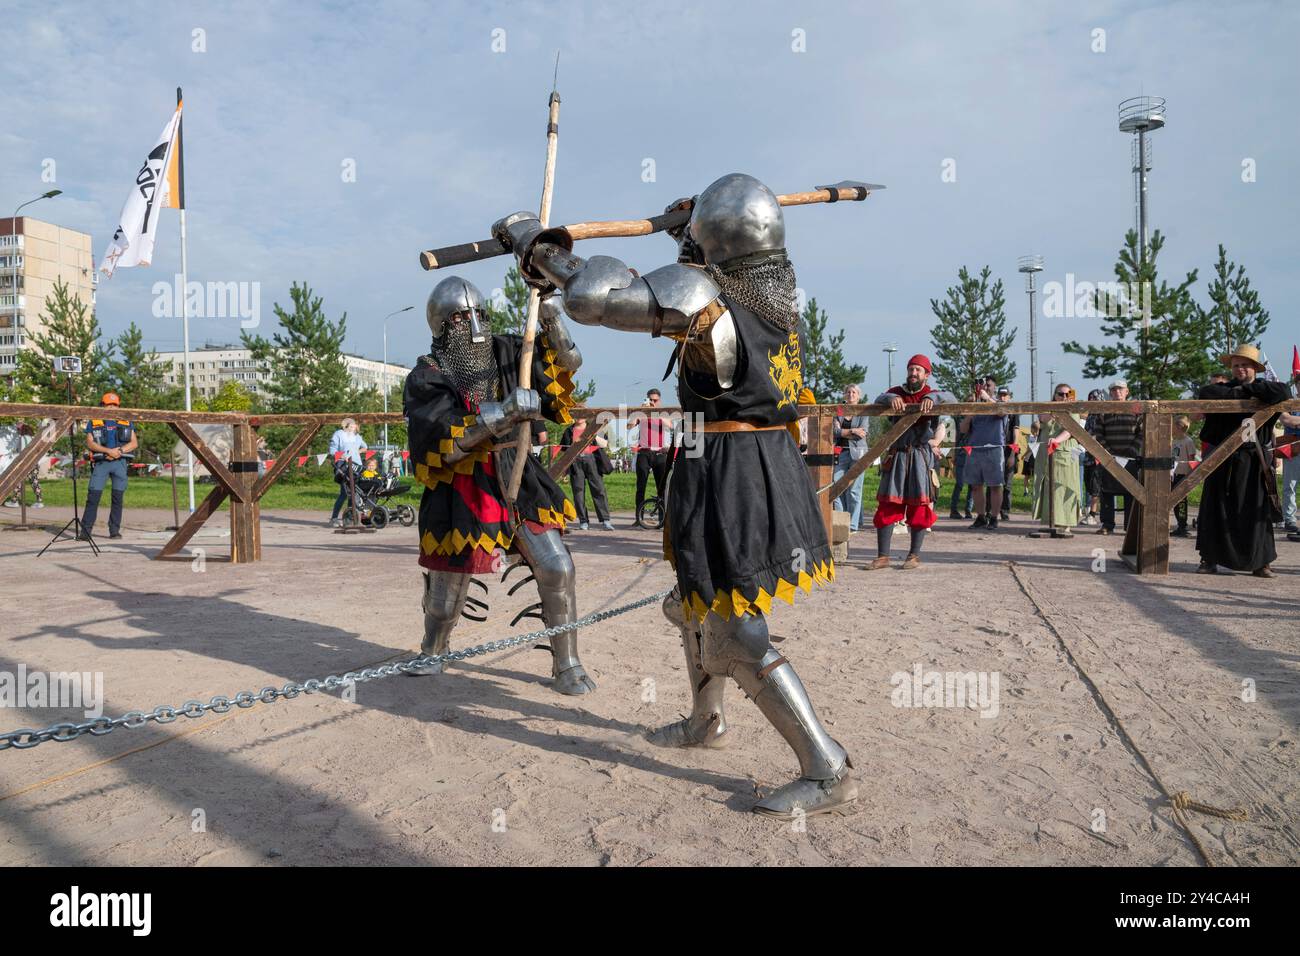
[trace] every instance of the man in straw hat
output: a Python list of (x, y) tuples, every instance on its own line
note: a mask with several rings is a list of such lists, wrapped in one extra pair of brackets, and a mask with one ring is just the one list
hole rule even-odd
[[(1281, 519), (1273, 467), (1273, 418), (1255, 430), (1255, 441), (1244, 442), (1205, 481), (1200, 509), (1196, 544), (1201, 556), (1200, 573), (1217, 574), (1220, 566), (1253, 573), (1256, 577), (1274, 578), (1270, 565), (1276, 558), (1272, 524)], [(1219, 360), (1231, 370), (1232, 379), (1225, 384), (1211, 383), (1200, 388), (1197, 398), (1217, 400), (1256, 399), (1269, 406), (1289, 399), (1287, 385), (1265, 380), (1259, 375), (1266, 370), (1257, 347), (1243, 344)], [(1200, 437), (1211, 446), (1219, 444), (1242, 426), (1243, 414), (1239, 413), (1208, 414)]]

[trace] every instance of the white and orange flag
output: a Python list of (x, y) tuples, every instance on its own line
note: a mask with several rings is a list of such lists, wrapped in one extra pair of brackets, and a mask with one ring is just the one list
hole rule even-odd
[(182, 107), (179, 88), (176, 110), (141, 166), (120, 215), (119, 223), (99, 269), (110, 277), (116, 267), (149, 266), (152, 258), (158, 220), (162, 208), (184, 209), (182, 145)]

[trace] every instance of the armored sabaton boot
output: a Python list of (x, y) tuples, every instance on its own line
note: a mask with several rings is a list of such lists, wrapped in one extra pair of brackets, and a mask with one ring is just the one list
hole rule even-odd
[(679, 590), (675, 588), (662, 604), (665, 616), (680, 629), (692, 696), (692, 710), (690, 715), (647, 734), (646, 740), (658, 746), (674, 748), (695, 747), (721, 748), (726, 746), (728, 741), (724, 736), (728, 729), (724, 718), (723, 697), (726, 684), (725, 678), (716, 677), (703, 670), (699, 632), (686, 622)]
[[(551, 529), (537, 535), (521, 523), (515, 540), (535, 579), (541, 599), (543, 619), (547, 627), (571, 623), (577, 620), (575, 584), (575, 571), (571, 556), (558, 531)], [(596, 684), (587, 674), (579, 658), (577, 631), (570, 630), (551, 638), (553, 690), (575, 697), (596, 690)]]
[[(445, 571), (435, 571), (424, 573), (425, 584), (422, 605), (424, 613), (424, 638), (421, 645), (421, 654), (431, 656), (442, 655), (450, 650), (450, 635), (461, 615), (470, 584), (471, 575)], [(442, 673), (445, 664), (440, 661), (415, 666), (406, 672), (410, 676), (430, 676)]]
[(825, 731), (792, 665), (771, 646), (764, 617), (759, 614), (733, 615), (726, 621), (711, 613), (704, 622), (703, 663), (711, 674), (725, 673), (733, 678), (795, 752), (801, 768), (801, 777), (768, 795), (753, 807), (755, 813), (788, 819), (800, 812), (808, 816), (836, 810), (857, 799), (857, 785), (850, 772), (852, 765), (844, 748)]

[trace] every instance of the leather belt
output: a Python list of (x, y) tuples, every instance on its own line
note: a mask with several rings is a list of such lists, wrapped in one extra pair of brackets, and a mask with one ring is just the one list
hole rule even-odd
[(691, 430), (706, 433), (742, 432), (761, 431), (789, 430), (790, 424), (798, 424), (792, 423), (762, 426), (738, 420), (705, 421)]

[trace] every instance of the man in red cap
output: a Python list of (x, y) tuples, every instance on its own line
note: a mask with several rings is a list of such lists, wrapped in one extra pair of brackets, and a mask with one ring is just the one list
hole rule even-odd
[[(130, 421), (122, 418), (93, 419), (86, 426), (86, 445), (92, 456), (93, 464), (82, 522), (81, 538), (89, 538), (92, 534), (102, 493), (106, 484), (111, 480), (112, 485), (110, 515), (108, 523), (110, 539), (123, 537), (120, 530), (123, 505), (128, 476), (128, 467), (139, 441)], [(100, 403), (103, 408), (118, 408), (121, 404), (120, 396), (111, 391), (104, 394)]]
[[(919, 555), (925, 533), (937, 521), (932, 501), (936, 490), (932, 483), (937, 449), (945, 438), (945, 428), (934, 415), (918, 419), (892, 446), (883, 459), (877, 511), (873, 520), (878, 535), (878, 556), (870, 566), (871, 570), (888, 568), (890, 563), (890, 543), (894, 525), (905, 519), (910, 531), (910, 550), (902, 566), (907, 571), (919, 566)], [(930, 360), (922, 353), (908, 359), (906, 384), (894, 387), (877, 397), (874, 403), (889, 405), (896, 414), (917, 410), (927, 414), (937, 404), (953, 398), (931, 388), (928, 384), (931, 368)]]

